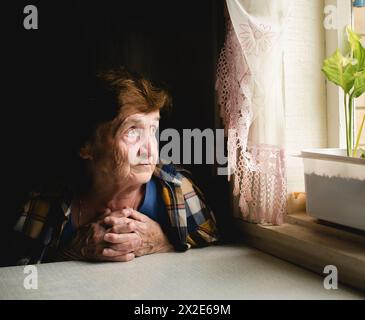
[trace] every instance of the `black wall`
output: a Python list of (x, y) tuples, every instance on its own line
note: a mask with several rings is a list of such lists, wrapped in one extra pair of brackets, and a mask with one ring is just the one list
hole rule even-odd
[[(5, 15), (1, 22), (5, 33), (2, 39), (2, 86), (3, 98), (1, 104), (1, 177), (2, 229), (9, 229), (16, 219), (16, 209), (22, 202), (28, 191), (43, 181), (55, 179), (67, 172), (69, 164), (68, 153), (68, 142), (73, 136), (68, 130), (67, 121), (78, 111), (77, 103), (86, 80), (99, 67), (123, 65), (167, 86), (173, 97), (173, 111), (161, 121), (161, 129), (169, 127), (181, 130), (185, 128), (216, 128), (220, 126), (217, 120), (214, 86), (217, 57), (224, 38), (223, 0), (147, 1), (30, 1), (8, 1), (5, 5)], [(188, 166), (207, 194), (219, 220), (224, 226), (228, 208), (228, 186), (225, 177), (217, 177), (212, 165)], [(28, 4), (36, 5), (39, 12), (39, 30), (25, 30), (23, 26), (23, 7)]]

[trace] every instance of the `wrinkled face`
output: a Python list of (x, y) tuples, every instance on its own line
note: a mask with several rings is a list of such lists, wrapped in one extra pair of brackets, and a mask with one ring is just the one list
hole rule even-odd
[(159, 124), (159, 111), (155, 111), (147, 114), (134, 114), (126, 118), (121, 127), (120, 133), (118, 134), (117, 141), (119, 149), (123, 154), (128, 153), (126, 164), (130, 169), (130, 176), (139, 182), (144, 183), (150, 180), (158, 160), (158, 148), (156, 134)]
[(144, 184), (150, 180), (158, 160), (158, 145), (156, 135), (158, 128), (160, 115), (158, 110), (150, 113), (136, 113), (127, 117), (121, 122), (115, 121), (109, 126), (100, 129), (102, 132), (98, 141), (95, 142), (92, 160), (93, 171), (100, 177), (107, 175), (109, 179), (111, 177), (120, 182), (125, 182), (133, 184)]

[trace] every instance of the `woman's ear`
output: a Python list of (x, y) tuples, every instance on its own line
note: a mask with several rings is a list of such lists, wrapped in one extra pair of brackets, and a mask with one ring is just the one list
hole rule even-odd
[(83, 147), (80, 148), (79, 153), (80, 157), (85, 160), (92, 160), (93, 158), (92, 154), (91, 149), (90, 143), (86, 143)]

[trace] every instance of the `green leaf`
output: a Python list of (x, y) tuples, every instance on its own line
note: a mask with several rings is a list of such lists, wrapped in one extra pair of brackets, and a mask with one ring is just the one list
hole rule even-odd
[(357, 70), (361, 70), (364, 69), (365, 65), (365, 50), (362, 45), (361, 42), (361, 36), (353, 31), (352, 30), (349, 26), (347, 28), (348, 40), (353, 56), (358, 62), (357, 66)]
[(346, 92), (344, 93), (349, 93), (352, 88), (354, 84), (355, 79), (354, 78), (354, 74), (357, 70), (357, 66), (352, 63), (351, 59), (342, 55), (338, 48), (335, 53), (330, 57), (324, 61), (322, 70), (328, 79), (329, 80), (342, 88)]
[(365, 71), (361, 71), (354, 74), (355, 81), (354, 82), (354, 88), (351, 94), (353, 96), (351, 97), (357, 98), (361, 96), (365, 91)]

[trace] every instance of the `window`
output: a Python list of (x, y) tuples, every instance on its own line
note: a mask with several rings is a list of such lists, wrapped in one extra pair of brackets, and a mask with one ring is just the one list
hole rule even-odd
[[(358, 8), (354, 7), (353, 10), (353, 23), (354, 29), (357, 33), (361, 35), (365, 45), (365, 7), (360, 7)], [(355, 138), (365, 113), (365, 95), (364, 93), (361, 97), (356, 100), (355, 105), (355, 124), (356, 126), (355, 131)], [(361, 147), (365, 148), (365, 131), (363, 130), (360, 142)]]
[[(326, 29), (325, 33), (326, 41), (326, 57), (329, 57), (338, 47), (343, 52), (347, 51), (344, 45), (347, 36), (344, 30), (348, 25), (352, 25), (354, 31), (361, 35), (365, 41), (365, 7), (353, 7), (353, 0), (325, 0), (325, 15), (329, 7), (336, 9), (337, 25), (336, 29)], [(346, 148), (345, 119), (343, 104), (343, 93), (341, 89), (327, 81), (327, 136), (329, 148)], [(355, 101), (355, 139), (365, 113), (365, 94)], [(365, 148), (365, 131), (363, 131), (360, 143), (361, 148)]]

